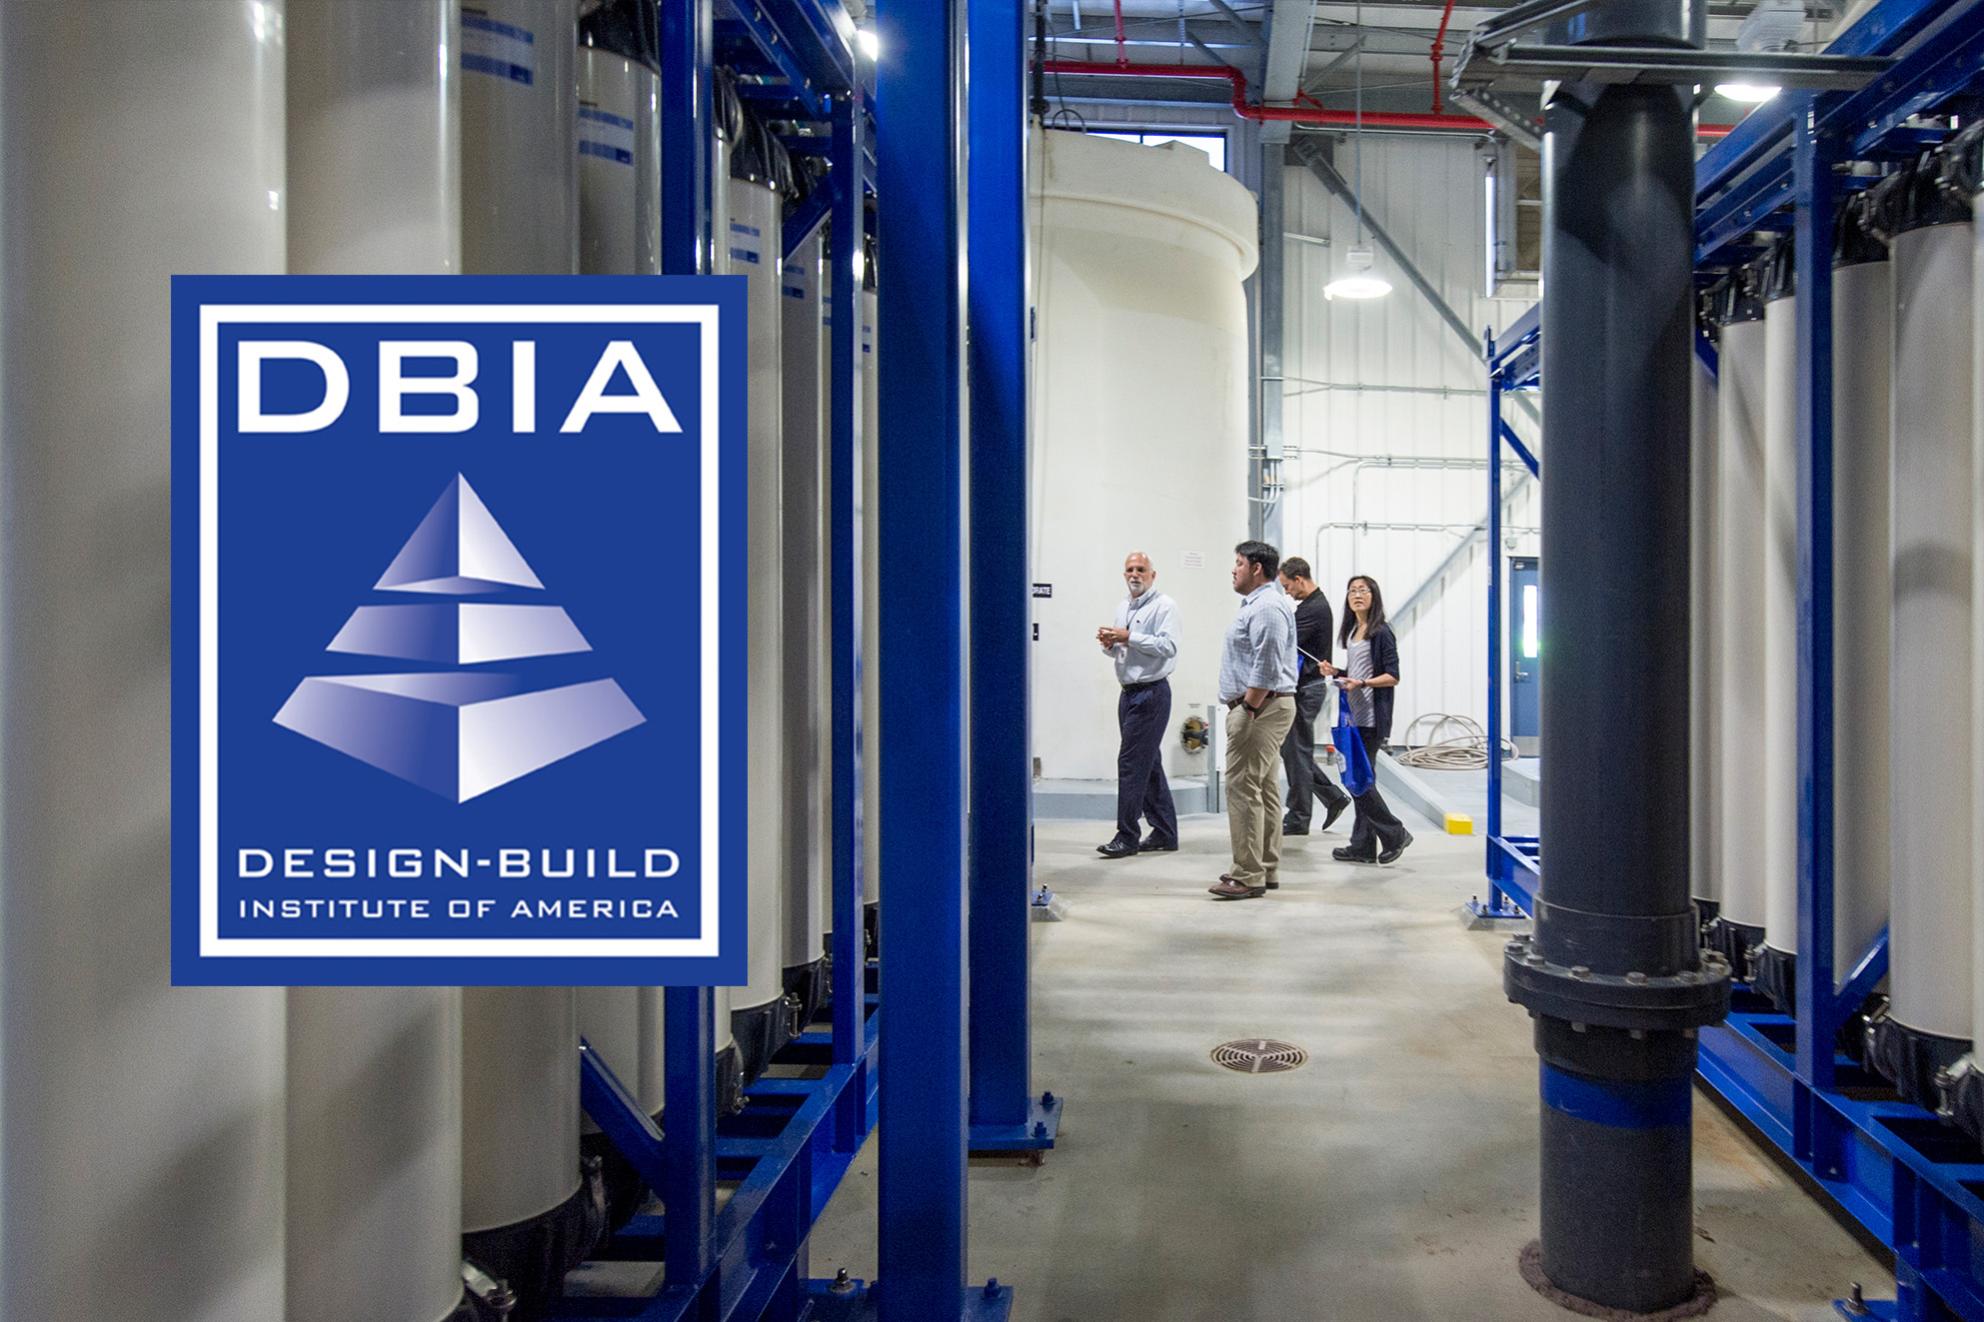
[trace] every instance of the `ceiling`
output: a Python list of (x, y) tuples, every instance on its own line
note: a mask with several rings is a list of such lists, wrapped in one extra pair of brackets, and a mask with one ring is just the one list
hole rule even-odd
[[(1256, 100), (1293, 101), (1298, 91), (1331, 108), (1352, 108), (1361, 77), (1366, 109), (1429, 111), (1433, 101), (1432, 47), (1446, 9), (1445, 0), (1396, 0), (1362, 5), (1326, 0), (1122, 0), (1124, 57), (1145, 63), (1227, 64), (1246, 72)], [(1114, 63), (1119, 55), (1114, 0), (1048, 0), (1049, 32), (1056, 58)], [(1116, 97), (1141, 100), (1222, 102), (1228, 93), (1220, 84), (1155, 81), (1133, 86), (1120, 79), (1060, 79), (1050, 90), (1073, 100)], [(1445, 44), (1447, 74), (1471, 29), (1515, 1), (1454, 3)], [(1710, 3), (1710, 46), (1729, 49), (1754, 0)], [(1830, 38), (1843, 5), (1812, 0), (1807, 5), (1809, 42), (1814, 48)], [(1734, 120), (1745, 109), (1713, 99), (1703, 110), (1704, 120)]]

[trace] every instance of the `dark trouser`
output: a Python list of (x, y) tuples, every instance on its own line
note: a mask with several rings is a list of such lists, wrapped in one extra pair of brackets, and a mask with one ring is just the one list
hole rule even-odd
[(1315, 759), (1315, 723), (1327, 699), (1328, 683), (1318, 681), (1301, 685), (1296, 694), (1296, 718), (1282, 747), (1282, 758), (1289, 786), (1284, 822), (1291, 828), (1306, 829), (1311, 819), (1312, 797), (1319, 798), (1333, 811), (1349, 801), (1348, 796), (1330, 780)]
[(1121, 739), (1118, 763), (1118, 838), (1132, 844), (1139, 840), (1141, 819), (1147, 818), (1153, 835), (1165, 840), (1176, 840), (1178, 832), (1175, 809), (1162, 764), (1162, 744), (1171, 709), (1171, 690), (1167, 679), (1148, 684), (1125, 686), (1119, 698), (1118, 716)]
[[(1397, 846), (1409, 835), (1404, 825), (1394, 814), (1377, 790), (1374, 776), (1373, 786), (1368, 792), (1354, 798), (1356, 812), (1349, 848), (1360, 853), (1375, 855), (1381, 850)], [(1381, 744), (1374, 729), (1360, 728), (1359, 733), (1368, 756), (1375, 767)]]

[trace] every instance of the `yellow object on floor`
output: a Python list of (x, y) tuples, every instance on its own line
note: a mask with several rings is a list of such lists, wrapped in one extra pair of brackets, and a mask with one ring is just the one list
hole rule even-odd
[(1474, 834), (1474, 826), (1472, 817), (1468, 815), (1455, 813), (1447, 813), (1445, 819), (1446, 830), (1449, 835), (1470, 836)]

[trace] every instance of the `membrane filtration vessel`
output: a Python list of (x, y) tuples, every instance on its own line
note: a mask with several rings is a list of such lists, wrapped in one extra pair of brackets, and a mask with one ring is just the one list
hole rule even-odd
[[(658, 275), (661, 265), (659, 76), (645, 52), (623, 30), (582, 20), (577, 58), (580, 270), (583, 274)], [(643, 1111), (658, 1120), (663, 1106), (664, 1054), (661, 988), (579, 988), (579, 1024), (582, 1035), (631, 1093)], [(645, 1187), (638, 1174), (588, 1118), (583, 1125), (582, 1153), (602, 1162), (610, 1222), (617, 1227), (637, 1210)]]
[[(580, 1151), (577, 995), (569, 988), (467, 988), (463, 994), (463, 1223), (466, 1256), (515, 1289), (523, 1315), (536, 1313), (567, 1270), (584, 1260), (601, 1230), (583, 1184)], [(574, 0), (478, 0), (462, 9), (462, 257), (469, 274), (574, 274), (579, 268), (576, 5)]]
[(1892, 656), (1885, 692), (1890, 721), (1890, 863), (1891, 867), (1890, 1004), (1870, 1026), (1869, 1060), (1910, 1102), (1937, 1105), (1936, 1075), (1967, 1051), (1972, 1037), (1972, 878), (1976, 863), (1969, 824), (1973, 814), (1974, 600), (1976, 473), (1972, 434), (1973, 228), (1969, 203), (1944, 190), (1930, 161), (1893, 175), (1877, 192), (1878, 223), (1890, 237), (1893, 294), (1891, 540)]
[[(462, 1303), (462, 992), (456, 988), (296, 988), (288, 992), (286, 1322), (341, 1322), (357, 1316), (384, 1322), (435, 1322), (453, 1317)], [(352, 6), (341, 0), (290, 0), (286, 8), (288, 231), (289, 271), (299, 274), (454, 274), (461, 270), (459, 68), (436, 57), (459, 41), (457, 6), (446, 0), (409, 0), (393, 6)]]

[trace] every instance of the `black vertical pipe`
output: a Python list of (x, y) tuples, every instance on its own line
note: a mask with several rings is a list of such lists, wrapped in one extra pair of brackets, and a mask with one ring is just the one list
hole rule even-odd
[[(1544, 644), (1552, 669), (1542, 694), (1544, 880), (1533, 941), (1512, 943), (1507, 974), (1512, 997), (1532, 1010), (1541, 1065), (1541, 1274), (1552, 1287), (1604, 1307), (1650, 1313), (1686, 1302), (1697, 1288), (1692, 1256), (1691, 1077), (1696, 1056), (1693, 1028), (1721, 1017), (1727, 998), (1727, 966), (1702, 963), (1688, 874), (1688, 702), (1684, 658), (1690, 622), (1688, 537), (1694, 171), (1692, 106), (1682, 88), (1563, 84), (1547, 108), (1545, 154), (1544, 432), (1551, 465), (1543, 496)], [(1607, 8), (1605, 29), (1559, 34), (1577, 40), (1688, 45), (1688, 30), (1662, 31), (1675, 7), (1629, 3)]]
[(1542, 695), (1542, 744), (1549, 774), (1540, 820), (1550, 855), (1549, 901), (1590, 915), (1630, 915), (1648, 922), (1600, 925), (1550, 924), (1541, 935), (1543, 950), (1567, 963), (1673, 973), (1693, 951), (1688, 877), (1675, 861), (1687, 851), (1688, 774), (1683, 651), (1690, 627), (1688, 544), (1690, 478), (1693, 202), (1692, 115), (1685, 92), (1672, 87), (1564, 87), (1548, 110), (1545, 171), (1543, 410), (1550, 474), (1544, 485), (1543, 570), (1550, 603), (1544, 642), (1550, 649), (1551, 675)]

